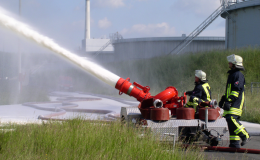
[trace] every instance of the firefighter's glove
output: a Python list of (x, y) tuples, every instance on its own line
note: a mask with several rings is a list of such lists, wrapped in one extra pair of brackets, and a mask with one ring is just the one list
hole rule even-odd
[(222, 97), (219, 103), (219, 107), (222, 108), (223, 108), (223, 104), (224, 104), (226, 98), (224, 97), (226, 96), (222, 96)]
[(229, 111), (231, 106), (231, 103), (227, 101), (226, 101), (223, 107), (224, 110)]
[(190, 95), (189, 96), (194, 92), (192, 91), (188, 91), (187, 90), (186, 95)]

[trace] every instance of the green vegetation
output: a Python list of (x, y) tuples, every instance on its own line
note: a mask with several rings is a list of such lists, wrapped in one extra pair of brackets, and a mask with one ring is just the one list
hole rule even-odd
[(260, 102), (259, 98), (259, 94), (253, 94), (252, 96), (248, 90), (248, 95), (245, 97), (247, 98), (246, 101), (246, 107), (244, 109), (243, 113), (241, 117), (241, 120), (257, 123), (260, 123), (260, 111), (259, 102)]
[(214, 51), (195, 54), (178, 55), (174, 55), (130, 62), (125, 62), (118, 64), (111, 64), (106, 67), (110, 70), (113, 71), (118, 75), (124, 78), (131, 77), (131, 82), (135, 81), (145, 86), (150, 86), (152, 95), (154, 95), (160, 92), (169, 86), (173, 86), (177, 88), (180, 96), (185, 91), (192, 90), (194, 87), (194, 78), (195, 70), (201, 69), (207, 73), (207, 78), (211, 87), (213, 99), (220, 99), (224, 92), (227, 78), (228, 64), (226, 57), (229, 55), (234, 54), (242, 56), (244, 61), (244, 65), (246, 70), (242, 72), (245, 76), (246, 82), (246, 107), (241, 118), (244, 120), (252, 122), (260, 123), (260, 109), (258, 106), (260, 101), (256, 91), (252, 95), (250, 91), (251, 82), (260, 82), (260, 61), (259, 63), (260, 55), (260, 50), (248, 48), (249, 49), (220, 51)]
[[(203, 154), (195, 149), (193, 150), (189, 149), (185, 151), (178, 147), (172, 153), (172, 144), (162, 144), (152, 136), (151, 131), (146, 131), (141, 128), (128, 127), (118, 122), (111, 122), (107, 123), (96, 121), (86, 121), (79, 119), (72, 120), (61, 122), (52, 122), (44, 123), (41, 125), (36, 124), (18, 125), (10, 125), (4, 129), (11, 128), (15, 129), (14, 131), (4, 132), (0, 132), (0, 159), (64, 159), (62, 160), (71, 159), (176, 159), (174, 160), (184, 159), (195, 160), (204, 159)], [(140, 136), (142, 134), (145, 136)]]

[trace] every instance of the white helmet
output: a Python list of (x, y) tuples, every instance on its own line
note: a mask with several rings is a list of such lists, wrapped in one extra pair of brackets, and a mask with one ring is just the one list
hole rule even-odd
[(243, 61), (242, 57), (234, 54), (233, 54), (229, 56), (227, 56), (228, 63), (229, 62), (235, 65), (235, 67), (240, 69), (244, 69), (243, 65)]
[(201, 70), (195, 70), (195, 76), (197, 77), (202, 81), (206, 81), (206, 73)]

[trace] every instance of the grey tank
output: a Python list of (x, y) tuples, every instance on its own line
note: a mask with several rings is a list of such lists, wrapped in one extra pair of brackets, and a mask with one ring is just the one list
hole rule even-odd
[[(106, 62), (111, 61), (115, 62), (132, 60), (145, 59), (162, 56), (168, 55), (185, 37), (151, 37), (149, 38), (138, 38), (124, 39), (118, 40), (113, 42), (114, 49), (114, 53), (109, 55), (109, 57), (104, 54), (100, 54), (96, 57), (99, 61)], [(225, 37), (198, 37), (193, 40), (193, 42), (186, 47), (181, 53), (192, 53), (205, 52), (215, 50), (221, 50), (225, 49)]]
[(225, 45), (226, 49), (232, 49), (248, 47), (259, 47), (260, 43), (260, 0), (249, 0), (244, 2), (236, 3), (234, 4), (229, 6), (226, 11), (220, 16), (226, 19), (226, 40)]

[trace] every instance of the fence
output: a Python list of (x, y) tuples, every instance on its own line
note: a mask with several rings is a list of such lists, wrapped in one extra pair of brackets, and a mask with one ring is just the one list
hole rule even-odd
[(258, 94), (259, 93), (260, 83), (260, 82), (251, 82), (251, 94), (253, 94), (253, 92)]

